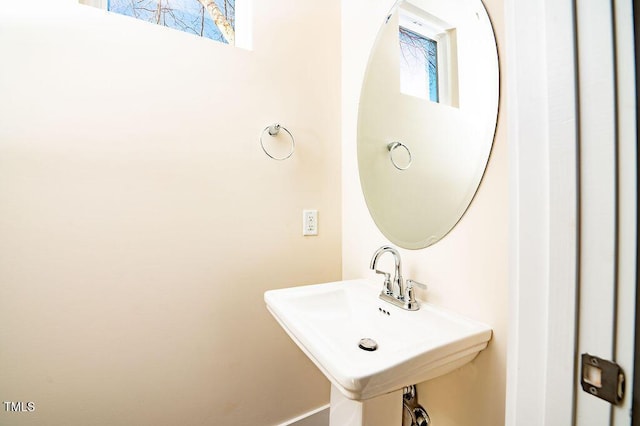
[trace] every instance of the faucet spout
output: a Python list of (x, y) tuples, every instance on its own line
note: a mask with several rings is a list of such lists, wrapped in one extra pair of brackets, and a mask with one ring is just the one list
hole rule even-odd
[(393, 283), (398, 289), (398, 293), (396, 297), (400, 299), (404, 299), (404, 284), (401, 272), (402, 268), (401, 259), (399, 252), (391, 246), (381, 246), (374, 254), (370, 263), (370, 269), (374, 270), (376, 273), (385, 275), (386, 279), (385, 278), (384, 292), (391, 296), (394, 295), (392, 284), (389, 278), (389, 274), (383, 271), (379, 271), (377, 268), (377, 264), (379, 259), (383, 254), (388, 252), (392, 254), (394, 259), (394, 276)]

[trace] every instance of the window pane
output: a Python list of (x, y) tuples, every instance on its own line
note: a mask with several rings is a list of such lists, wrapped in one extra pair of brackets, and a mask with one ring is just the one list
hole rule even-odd
[(399, 26), (400, 55), (401, 89), (402, 93), (420, 97), (427, 98), (434, 102), (439, 102), (438, 87), (438, 73), (437, 52), (438, 46), (436, 41)]
[(217, 0), (213, 1), (201, 0), (108, 0), (107, 9), (113, 12), (129, 16), (149, 22), (230, 44), (234, 44), (235, 28), (235, 0)]

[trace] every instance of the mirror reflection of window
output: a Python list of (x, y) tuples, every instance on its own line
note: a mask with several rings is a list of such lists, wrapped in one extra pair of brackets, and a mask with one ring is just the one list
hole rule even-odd
[(399, 28), (400, 60), (400, 72), (401, 92), (405, 94), (428, 99), (433, 102), (439, 102), (438, 65), (438, 44), (436, 41), (400, 26)]
[(457, 43), (456, 27), (406, 1), (399, 9), (398, 28), (400, 84), (400, 93), (407, 95), (458, 108)]

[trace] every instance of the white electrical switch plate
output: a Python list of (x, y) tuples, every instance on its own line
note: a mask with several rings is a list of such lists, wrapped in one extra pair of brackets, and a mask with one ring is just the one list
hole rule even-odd
[(303, 210), (303, 236), (313, 236), (318, 235), (318, 210)]

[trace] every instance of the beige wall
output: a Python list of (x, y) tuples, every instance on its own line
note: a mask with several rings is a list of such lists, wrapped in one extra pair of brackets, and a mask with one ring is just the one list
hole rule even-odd
[[(340, 279), (341, 270), (340, 149), (340, 1), (319, 2), (282, 0), (254, 1), (254, 51), (237, 49), (64, 0), (33, 2), (0, 1), (0, 338), (0, 401), (35, 401), (34, 413), (6, 413), (0, 405), (0, 425), (271, 425), (328, 402), (329, 384), (266, 312), (262, 296), (266, 289)], [(297, 151), (289, 161), (277, 162), (266, 158), (257, 141), (262, 129), (278, 120), (296, 136)], [(320, 236), (302, 237), (302, 208), (319, 209)]]
[[(429, 291), (418, 293), (422, 298), (491, 325), (495, 333), (489, 347), (471, 363), (449, 374), (418, 386), (419, 400), (428, 409), (434, 423), (440, 426), (495, 426), (504, 424), (507, 315), (507, 157), (505, 115), (500, 113), (497, 134), (486, 173), (476, 197), (464, 217), (449, 235), (430, 248), (415, 251), (401, 250), (405, 278), (412, 278), (429, 285)], [(388, 242), (376, 228), (368, 212), (360, 189), (356, 153), (356, 138), (358, 103), (361, 85), (369, 54), (379, 27), (393, 4), (394, 0), (351, 0), (342, 2), (343, 148), (343, 278), (371, 276), (368, 266), (374, 250)], [(501, 44), (504, 39), (503, 0), (486, 0), (485, 4), (494, 25), (501, 58), (504, 57)], [(500, 81), (504, 82), (504, 62)], [(500, 103), (504, 108), (504, 95)]]

